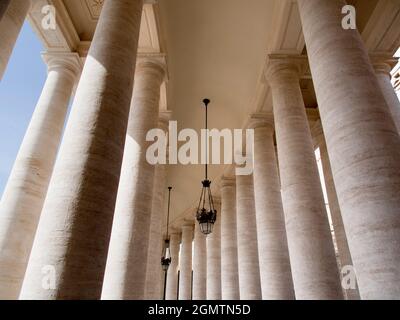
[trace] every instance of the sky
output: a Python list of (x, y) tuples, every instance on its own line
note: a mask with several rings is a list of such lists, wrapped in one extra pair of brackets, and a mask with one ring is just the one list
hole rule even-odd
[(36, 104), (42, 90), (47, 75), (46, 66), (41, 58), (41, 53), (44, 49), (36, 35), (32, 30), (27, 21), (24, 25), (12, 54), (5, 74), (3, 78), (0, 82), (0, 195), (2, 195), (6, 183), (16, 157)]

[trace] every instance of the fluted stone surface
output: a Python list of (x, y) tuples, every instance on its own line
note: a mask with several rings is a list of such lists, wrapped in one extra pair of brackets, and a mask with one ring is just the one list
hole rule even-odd
[(363, 43), (358, 30), (343, 30), (341, 26), (343, 1), (337, 0), (298, 0), (310, 64), (314, 82), (333, 175), (351, 254), (356, 271), (361, 299), (397, 299), (400, 295), (400, 214), (400, 138), (382, 92)]
[[(70, 117), (49, 187), (23, 284), (20, 299), (100, 299), (101, 292), (122, 161), (134, 76), (133, 72), (138, 43), (142, 6), (142, 0), (105, 1), (105, 2), (77, 90)], [(42, 287), (42, 269), (45, 265), (55, 269), (55, 287), (50, 290)]]
[(166, 289), (166, 300), (177, 300), (178, 288), (178, 273), (179, 263), (180, 235), (176, 233), (172, 233), (170, 237), (170, 245), (171, 263), (168, 270), (167, 274)]
[(206, 237), (200, 230), (199, 225), (196, 220), (195, 227), (194, 237), (193, 270), (193, 300), (206, 300), (207, 296), (206, 297), (207, 292), (206, 288), (207, 282), (207, 256)]
[(238, 262), (240, 297), (241, 300), (262, 300), (260, 278), (260, 274), (258, 253), (257, 234), (256, 216), (254, 194), (253, 175), (248, 175), (244, 176), (238, 175), (236, 178), (236, 196), (237, 218), (237, 230), (238, 252)]
[(272, 114), (266, 115), (256, 114), (251, 117), (251, 125), (254, 129), (255, 133), (254, 146), (254, 183), (258, 247), (260, 272), (262, 295), (263, 300), (285, 300), (294, 299), (294, 291), (291, 271), (283, 210), (275, 149), (273, 137), (274, 131)]
[(239, 281), (238, 270), (237, 227), (236, 223), (237, 219), (236, 214), (236, 182), (235, 178), (231, 178), (223, 177), (221, 184), (221, 213), (219, 217), (221, 221), (221, 294), (222, 300), (240, 300)]
[(151, 61), (145, 60), (139, 63), (137, 68), (127, 135), (122, 166), (113, 224), (102, 295), (102, 299), (143, 299), (144, 295), (147, 264), (147, 257), (151, 217), (154, 180), (154, 166), (149, 163), (146, 158), (146, 152), (151, 143), (145, 140), (148, 131), (157, 127), (160, 92), (160, 87), (163, 81), (165, 74), (163, 67)]
[(332, 238), (316, 161), (311, 134), (299, 82), (299, 73), (297, 61), (278, 60), (271, 61), (267, 76), (271, 86), (273, 99), (282, 195), (283, 204), (292, 273), (296, 299), (342, 299), (342, 292)]
[(217, 211), (217, 219), (214, 225), (213, 232), (207, 236), (207, 296), (207, 300), (221, 300), (221, 221), (220, 216), (221, 208), (219, 200), (214, 199), (214, 204)]
[(22, 143), (0, 203), (0, 299), (17, 299), (22, 285), (23, 278), (27, 265), (34, 238), (60, 142), (69, 102), (73, 89), (81, 69), (80, 57), (76, 54), (48, 54), (43, 56), (48, 65), (48, 76), (45, 84)]
[(179, 300), (191, 300), (191, 296), (192, 262), (192, 252), (193, 230), (193, 225), (183, 225), (182, 228), (182, 243), (179, 264), (180, 262), (180, 269), (179, 292)]
[(3, 76), (7, 66), (9, 59), (14, 48), (15, 44), (24, 22), (29, 10), (31, 6), (31, 0), (11, 0), (9, 4), (5, 3), (2, 3), (2, 8), (0, 9), (4, 10), (3, 18), (0, 15), (0, 81)]

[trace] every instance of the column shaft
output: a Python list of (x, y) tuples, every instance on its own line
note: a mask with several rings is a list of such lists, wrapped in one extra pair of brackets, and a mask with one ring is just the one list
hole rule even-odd
[(182, 242), (180, 258), (179, 262), (180, 266), (179, 296), (179, 300), (191, 300), (192, 266), (192, 253), (193, 231), (193, 226), (192, 225), (188, 226), (182, 226)]
[(0, 16), (0, 44), (1, 42), (0, 51), (0, 81), (3, 76), (7, 66), (9, 60), (22, 27), (29, 10), (31, 6), (31, 0), (11, 0), (6, 9), (6, 3), (1, 5), (4, 6), (3, 11), (5, 9), (3, 17)]
[(47, 79), (22, 143), (0, 203), (0, 299), (17, 299), (19, 294), (36, 230), (61, 138), (69, 102), (75, 82), (80, 71), (80, 57), (76, 54), (56, 54), (44, 56), (49, 70)]
[(345, 30), (341, 27), (343, 0), (298, 0), (310, 64), (314, 82), (333, 175), (351, 254), (356, 271), (361, 299), (392, 299), (400, 297), (400, 274), (398, 266), (400, 265), (400, 186), (400, 137), (381, 90), (368, 56), (367, 51), (357, 30)]
[(261, 300), (262, 296), (261, 292), (260, 275), (257, 239), (257, 231), (255, 207), (253, 177), (253, 175), (242, 176), (238, 175), (236, 178), (236, 195), (237, 217), (238, 264), (239, 277), (240, 297), (241, 300)]
[[(132, 72), (137, 51), (140, 23), (142, 12), (142, 0), (123, 0), (121, 1), (105, 1), (95, 34), (82, 74), (77, 90), (71, 114), (48, 190), (31, 254), (20, 297), (24, 299), (100, 299), (101, 292), (120, 173), (134, 76)], [(53, 271), (54, 285), (43, 286), (43, 267)]]
[(240, 300), (238, 268), (237, 229), (236, 220), (237, 222), (236, 213), (236, 182), (235, 178), (223, 178), (221, 185), (221, 212), (220, 216), (221, 224), (221, 296), (222, 300)]
[(215, 209), (217, 210), (217, 219), (214, 226), (213, 232), (207, 236), (207, 277), (207, 282), (206, 286), (207, 292), (207, 300), (221, 300), (221, 226), (220, 203), (214, 198)]
[(166, 300), (177, 300), (178, 288), (178, 275), (179, 259), (180, 239), (180, 235), (176, 233), (170, 235), (170, 245), (171, 263), (168, 270), (167, 274), (166, 289)]
[(207, 258), (206, 237), (200, 230), (199, 224), (196, 221), (195, 225), (194, 242), (193, 267), (193, 300), (206, 300), (206, 296), (207, 292), (206, 288), (207, 282)]
[(295, 294), (297, 299), (342, 299), (342, 293), (332, 238), (316, 161), (311, 134), (299, 82), (298, 67), (296, 62), (291, 63), (286, 61), (277, 60), (271, 62), (268, 76), (272, 90), (280, 172), (283, 205), (286, 223), (286, 227)]
[(274, 131), (272, 115), (266, 122), (254, 115), (252, 119), (255, 127), (254, 156), (254, 182), (258, 246), (260, 271), (262, 295), (263, 300), (283, 300), (294, 299), (294, 291), (289, 256), (284, 217), (275, 151), (273, 136)]
[(157, 125), (159, 107), (160, 87), (164, 78), (164, 69), (158, 64), (148, 61), (144, 61), (138, 64), (138, 69), (135, 76), (135, 82), (127, 135), (122, 166), (113, 224), (102, 295), (102, 299), (143, 299), (144, 295), (147, 264), (147, 257), (150, 227), (154, 178), (154, 166), (149, 163), (146, 158), (146, 151), (151, 142), (146, 141), (146, 135), (150, 129), (154, 129)]

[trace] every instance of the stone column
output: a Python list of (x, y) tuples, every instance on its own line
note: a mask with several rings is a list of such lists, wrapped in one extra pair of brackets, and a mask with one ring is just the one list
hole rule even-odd
[(219, 199), (214, 198), (214, 204), (217, 211), (217, 219), (214, 225), (213, 232), (207, 236), (207, 242), (207, 282), (206, 286), (207, 292), (207, 300), (221, 300), (221, 220), (220, 209), (221, 207)]
[(178, 276), (179, 258), (180, 240), (180, 236), (177, 232), (170, 235), (170, 245), (171, 263), (168, 270), (167, 274), (166, 289), (166, 300), (177, 300), (178, 288)]
[(333, 175), (351, 254), (356, 271), (361, 299), (397, 299), (400, 295), (400, 214), (400, 138), (381, 90), (377, 90), (379, 84), (358, 30), (343, 30), (341, 26), (343, 1), (337, 0), (298, 0), (310, 64), (314, 82)]
[[(166, 215), (164, 204), (166, 187), (167, 169), (165, 164), (159, 164), (155, 166), (154, 178), (153, 195), (150, 226), (148, 251), (147, 258), (147, 266), (145, 286), (145, 298), (151, 300), (157, 300), (162, 299), (162, 284), (164, 280), (164, 272), (161, 266), (161, 260), (165, 239), (163, 239), (163, 230), (162, 230), (164, 218)], [(161, 115), (159, 121), (159, 128), (166, 132), (168, 129), (168, 119)]]
[(192, 279), (192, 254), (193, 232), (193, 225), (183, 225), (182, 228), (182, 243), (179, 263), (180, 267), (179, 296), (179, 300), (191, 300), (192, 290), (191, 291), (192, 285), (191, 287)]
[(1, 21), (11, 1), (12, 0), (2, 0), (0, 3), (0, 21)]
[(3, 76), (14, 47), (26, 17), (30, 9), (31, 5), (31, 0), (12, 0), (8, 5), (6, 9), (2, 18), (0, 16), (0, 81)]
[[(331, 170), (330, 162), (328, 154), (324, 134), (320, 120), (314, 125), (313, 130), (315, 139), (320, 151), (321, 162), (323, 170), (325, 184), (328, 201), (336, 243), (338, 254), (338, 265), (340, 271), (345, 266), (353, 266), (353, 264), (350, 253), (343, 223), (342, 217)], [(359, 295), (357, 287), (356, 289), (343, 289), (344, 297), (349, 300), (359, 300)], [(343, 274), (341, 272), (341, 279)]]
[(199, 225), (196, 220), (195, 224), (194, 243), (193, 266), (193, 300), (206, 300), (206, 296), (207, 292), (206, 290), (207, 280), (207, 258), (206, 237), (200, 230)]
[(221, 221), (221, 294), (222, 300), (240, 300), (238, 269), (237, 237), (236, 212), (236, 182), (235, 178), (222, 177), (221, 186), (221, 211), (219, 218)]
[[(22, 288), (20, 299), (100, 299), (102, 286), (123, 154), (134, 75), (133, 71), (138, 43), (142, 6), (142, 0), (123, 0), (121, 1), (105, 1), (95, 34), (76, 93), (71, 113), (50, 183)], [(48, 273), (49, 285), (43, 286), (43, 271)]]
[(287, 300), (294, 299), (294, 291), (289, 256), (281, 193), (273, 135), (274, 135), (273, 114), (255, 114), (251, 116), (250, 123), (255, 132), (254, 143), (254, 183), (258, 246), (262, 296), (263, 300)]
[(154, 166), (149, 163), (146, 158), (147, 148), (153, 143), (146, 141), (147, 132), (156, 127), (159, 109), (160, 88), (165, 76), (164, 66), (156, 62), (146, 59), (138, 64), (136, 74), (126, 142), (113, 224), (102, 295), (102, 299), (140, 300), (144, 298), (147, 263), (147, 257), (150, 227), (154, 179)]
[(372, 59), (374, 69), (378, 80), (379, 86), (383, 94), (386, 101), (395, 124), (398, 132), (400, 133), (400, 102), (394, 89), (391, 82), (391, 71), (396, 64), (397, 60), (393, 58), (391, 59), (387, 59), (373, 56)]
[(44, 54), (44, 59), (48, 66), (48, 76), (45, 84), (22, 143), (0, 203), (0, 299), (17, 299), (22, 285), (23, 278), (27, 265), (37, 226), (53, 168), (61, 138), (70, 98), (81, 69), (81, 62), (78, 54), (60, 54)]
[(333, 243), (315, 156), (311, 134), (299, 82), (299, 68), (300, 62), (294, 60), (276, 59), (271, 56), (267, 75), (272, 91), (277, 142), (283, 205), (286, 223), (286, 228), (295, 293), (297, 299), (343, 299)]
[(257, 240), (257, 231), (255, 205), (254, 194), (253, 175), (238, 175), (236, 178), (236, 196), (237, 218), (238, 266), (239, 276), (240, 298), (242, 300), (261, 300), (262, 298), (260, 279), (260, 275)]

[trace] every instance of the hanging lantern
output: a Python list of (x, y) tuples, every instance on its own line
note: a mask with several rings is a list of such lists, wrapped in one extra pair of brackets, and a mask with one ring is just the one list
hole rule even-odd
[(199, 224), (200, 229), (203, 234), (207, 235), (212, 233), (214, 224), (215, 224), (217, 216), (217, 210), (215, 210), (213, 199), (211, 191), (211, 182), (208, 178), (208, 106), (211, 100), (207, 99), (204, 99), (203, 102), (205, 106), (205, 118), (206, 140), (206, 155), (205, 174), (205, 178), (202, 182), (202, 189), (199, 204), (196, 215), (196, 218)]

